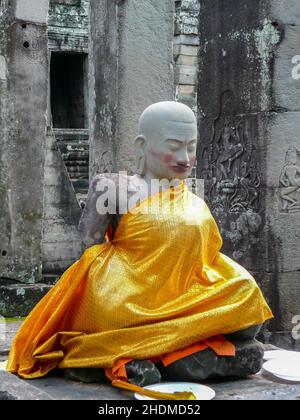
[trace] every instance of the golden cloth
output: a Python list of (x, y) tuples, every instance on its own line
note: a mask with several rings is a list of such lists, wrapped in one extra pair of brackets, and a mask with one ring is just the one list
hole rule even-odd
[(206, 338), (237, 331), (263, 322), (274, 317), (254, 279), (247, 270), (221, 252), (222, 239), (215, 221), (206, 203), (190, 191), (184, 183), (180, 187), (170, 188), (144, 199), (133, 209), (122, 216), (113, 239), (106, 243), (92, 246), (65, 272), (57, 283), (29, 314), (16, 336), (10, 353), (7, 370), (29, 379), (45, 375), (54, 368), (86, 367), (111, 369), (120, 359), (149, 359), (185, 348)]

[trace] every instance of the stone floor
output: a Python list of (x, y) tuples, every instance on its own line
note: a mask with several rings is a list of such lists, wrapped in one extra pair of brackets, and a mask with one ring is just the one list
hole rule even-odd
[[(107, 384), (100, 385), (84, 384), (66, 380), (56, 375), (50, 375), (45, 378), (27, 381), (21, 379), (4, 371), (0, 371), (0, 400), (8, 399), (17, 400), (125, 400), (129, 400), (133, 399), (133, 395), (125, 391), (119, 390)], [(244, 380), (226, 381), (212, 381), (205, 383), (215, 390), (217, 400), (300, 400), (300, 383), (292, 383), (277, 379), (262, 371), (258, 374)], [(8, 323), (7, 333), (4, 340), (0, 340), (0, 361), (6, 360), (12, 340), (21, 323), (20, 321)]]

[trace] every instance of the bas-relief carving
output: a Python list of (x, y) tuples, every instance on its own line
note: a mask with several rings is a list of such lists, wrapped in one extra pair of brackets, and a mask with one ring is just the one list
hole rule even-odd
[(281, 207), (281, 211), (287, 213), (291, 213), (300, 212), (300, 152), (295, 147), (291, 146), (286, 153), (285, 163), (279, 178), (280, 187)]
[(100, 158), (99, 167), (99, 173), (109, 173), (113, 172), (114, 167), (113, 162), (112, 156), (110, 152), (108, 151), (104, 151), (101, 156)]
[(214, 121), (212, 138), (209, 146), (204, 148), (202, 154), (202, 159), (204, 162), (202, 173), (202, 177), (207, 185), (207, 197), (212, 210), (217, 213), (225, 211), (234, 212), (246, 211), (250, 209), (257, 210), (259, 206), (259, 192), (261, 183), (260, 174), (257, 161), (256, 150), (251, 137), (249, 123), (243, 116), (237, 116), (233, 115), (234, 105), (234, 94), (230, 91), (225, 91), (221, 98), (221, 106), (220, 113)]
[(251, 130), (250, 122), (245, 116), (235, 115), (235, 98), (233, 92), (228, 90), (221, 95), (220, 106), (220, 111), (213, 124), (211, 142), (203, 149), (201, 158), (203, 167), (201, 174), (205, 184), (206, 198), (219, 223), (221, 234), (230, 239), (234, 258), (239, 259), (243, 257), (253, 245), (259, 241), (257, 233), (262, 223), (262, 218), (258, 213), (260, 209), (260, 194), (261, 178), (257, 152)]
[(230, 230), (226, 230), (221, 227), (221, 230), (225, 237), (232, 242), (232, 257), (235, 259), (239, 259), (247, 255), (247, 252), (252, 245), (258, 244), (260, 240), (257, 234), (259, 230), (262, 223), (262, 219), (259, 214), (251, 210), (247, 210), (239, 215), (236, 221), (230, 221)]

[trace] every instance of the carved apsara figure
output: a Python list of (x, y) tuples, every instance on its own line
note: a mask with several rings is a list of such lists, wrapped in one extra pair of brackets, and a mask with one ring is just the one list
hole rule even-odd
[(300, 210), (300, 167), (297, 163), (297, 151), (294, 147), (290, 147), (286, 154), (286, 159), (285, 164), (280, 176), (280, 184), (281, 188), (280, 191), (280, 195), (282, 199), (284, 211), (295, 211)]

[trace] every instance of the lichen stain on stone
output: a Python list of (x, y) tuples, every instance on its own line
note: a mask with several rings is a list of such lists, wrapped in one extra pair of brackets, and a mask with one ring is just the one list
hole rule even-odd
[(263, 108), (267, 108), (269, 100), (269, 96), (268, 87), (271, 82), (270, 75), (270, 60), (274, 51), (274, 47), (280, 43), (281, 36), (279, 32), (273, 25), (269, 20), (265, 19), (262, 29), (254, 31), (254, 38), (257, 51), (261, 66), (260, 72), (262, 88), (261, 100)]
[[(260, 29), (256, 29), (249, 32), (237, 31), (231, 32), (228, 36), (228, 38), (235, 41), (242, 42), (247, 50), (246, 55), (251, 60), (258, 60), (260, 67), (260, 78), (262, 87), (261, 92), (261, 101), (262, 109), (267, 109), (270, 96), (269, 91), (269, 87), (271, 82), (270, 63), (274, 49), (281, 41), (281, 34), (280, 32), (269, 19), (265, 19)], [(255, 48), (253, 52), (253, 44)]]
[(25, 296), (25, 289), (23, 288), (19, 288), (18, 290), (17, 288), (16, 295), (19, 296), (23, 296), (21, 297)]
[(99, 113), (100, 116), (102, 121), (103, 126), (107, 127), (106, 128), (106, 131), (108, 135), (112, 135), (113, 128), (111, 111), (109, 105), (104, 105), (106, 106), (103, 106)]

